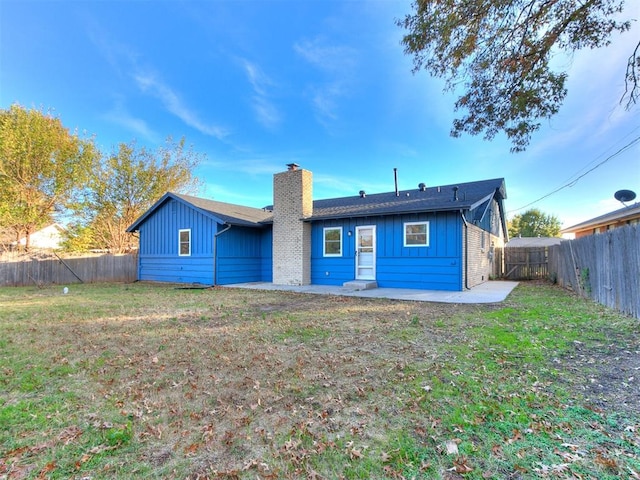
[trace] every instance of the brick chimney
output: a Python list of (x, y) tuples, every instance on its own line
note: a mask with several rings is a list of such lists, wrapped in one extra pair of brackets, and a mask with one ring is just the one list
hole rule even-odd
[(284, 285), (305, 285), (310, 284), (311, 278), (310, 266), (311, 254), (311, 224), (302, 220), (312, 215), (313, 209), (312, 184), (312, 172), (299, 168), (298, 164), (287, 164), (288, 170), (274, 175), (273, 206), (273, 283)]

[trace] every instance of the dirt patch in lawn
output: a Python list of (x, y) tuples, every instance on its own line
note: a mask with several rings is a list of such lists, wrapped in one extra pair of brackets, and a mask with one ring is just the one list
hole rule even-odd
[(584, 397), (586, 404), (601, 412), (612, 411), (640, 415), (640, 335), (622, 335), (614, 329), (607, 329), (606, 334), (607, 341), (595, 345), (587, 346), (580, 342), (575, 342), (575, 353), (554, 360), (565, 373), (566, 381), (576, 392)]

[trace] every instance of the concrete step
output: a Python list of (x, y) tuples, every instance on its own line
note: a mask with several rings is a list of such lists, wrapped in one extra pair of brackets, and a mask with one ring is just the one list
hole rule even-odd
[(343, 283), (343, 288), (348, 290), (355, 291), (374, 289), (378, 287), (377, 283), (376, 281), (354, 280)]

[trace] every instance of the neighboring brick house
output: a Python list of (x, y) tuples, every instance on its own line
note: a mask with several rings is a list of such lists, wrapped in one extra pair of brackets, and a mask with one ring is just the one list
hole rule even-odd
[(640, 224), (640, 203), (636, 203), (603, 215), (602, 215), (561, 230), (561, 234), (574, 234), (576, 238), (605, 232), (612, 229), (624, 226)]
[(170, 193), (166, 194), (127, 230), (140, 234), (139, 269), (138, 278), (142, 280), (221, 285), (250, 282), (270, 282), (287, 285), (321, 284), (340, 285), (358, 281), (382, 287), (461, 291), (486, 281), (493, 272), (493, 252), (504, 245), (507, 235), (504, 201), (507, 192), (502, 178), (427, 188), (422, 182), (416, 189), (368, 195), (363, 190), (356, 196), (319, 200), (312, 199), (312, 173), (290, 163), (288, 170), (274, 175), (274, 206), (258, 209)]

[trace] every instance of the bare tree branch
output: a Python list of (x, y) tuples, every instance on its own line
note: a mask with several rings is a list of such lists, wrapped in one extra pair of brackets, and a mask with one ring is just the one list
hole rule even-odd
[(625, 98), (628, 98), (625, 107), (628, 111), (633, 105), (637, 103), (640, 96), (640, 42), (639, 40), (633, 52), (630, 56), (629, 55), (625, 76), (625, 90), (620, 100), (621, 105), (623, 103)]

